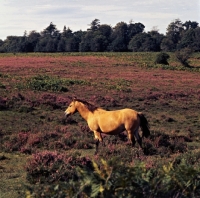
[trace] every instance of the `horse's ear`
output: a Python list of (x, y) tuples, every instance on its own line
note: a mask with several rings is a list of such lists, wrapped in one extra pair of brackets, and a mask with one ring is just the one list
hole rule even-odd
[(76, 95), (73, 99), (73, 101), (77, 100), (77, 99)]

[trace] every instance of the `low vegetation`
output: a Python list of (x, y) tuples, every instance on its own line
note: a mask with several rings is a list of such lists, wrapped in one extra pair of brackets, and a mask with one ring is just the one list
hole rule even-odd
[[(35, 186), (36, 191), (32, 194), (36, 197), (44, 196), (69, 197), (75, 196), (76, 197), (132, 197), (134, 193), (134, 197), (195, 197), (200, 195), (200, 184), (199, 180), (200, 174), (200, 170), (189, 165), (183, 160), (179, 164), (173, 163), (169, 163), (158, 168), (151, 169), (143, 163), (137, 163), (131, 166), (126, 166), (125, 164), (114, 161), (108, 163), (102, 159), (100, 166), (95, 162), (87, 164), (84, 161), (84, 168), (78, 165), (76, 170), (77, 178), (74, 178), (69, 181), (65, 178), (65, 183), (59, 182), (55, 185), (45, 185), (41, 184)], [(69, 172), (71, 170), (64, 169)], [(52, 169), (51, 172), (53, 174)]]

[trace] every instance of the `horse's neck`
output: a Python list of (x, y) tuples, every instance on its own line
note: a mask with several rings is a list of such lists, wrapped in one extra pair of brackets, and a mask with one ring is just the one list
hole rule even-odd
[(90, 113), (92, 113), (82, 104), (81, 104), (77, 106), (77, 109), (81, 116), (87, 121), (88, 118)]

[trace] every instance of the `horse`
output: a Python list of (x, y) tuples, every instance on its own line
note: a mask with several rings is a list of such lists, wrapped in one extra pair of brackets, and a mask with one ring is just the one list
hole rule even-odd
[[(143, 136), (144, 137), (148, 138), (150, 134), (149, 125), (147, 120), (142, 112), (138, 112), (132, 109), (126, 108), (124, 109), (108, 111), (94, 105), (84, 100), (74, 98), (67, 108), (64, 113), (66, 117), (75, 113), (78, 112), (87, 123), (91, 131), (93, 131), (96, 142), (96, 148), (95, 155), (98, 151), (99, 142), (103, 143), (102, 133), (110, 135), (117, 135), (121, 133), (126, 130), (127, 132), (129, 141), (132, 143), (132, 146), (135, 146), (136, 141), (134, 140), (136, 139), (141, 149), (143, 149), (142, 144), (142, 140)], [(142, 131), (142, 139), (139, 135), (139, 126)]]

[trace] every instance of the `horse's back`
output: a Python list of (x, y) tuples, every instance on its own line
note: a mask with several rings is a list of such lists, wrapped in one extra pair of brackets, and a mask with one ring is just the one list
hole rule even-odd
[(113, 110), (109, 111), (103, 110), (99, 111), (99, 113), (95, 115), (100, 119), (104, 119), (103, 118), (109, 119), (107, 118), (109, 117), (113, 119), (119, 120), (130, 119), (137, 119), (138, 113), (138, 112), (134, 110), (129, 108), (124, 108), (126, 109)]

